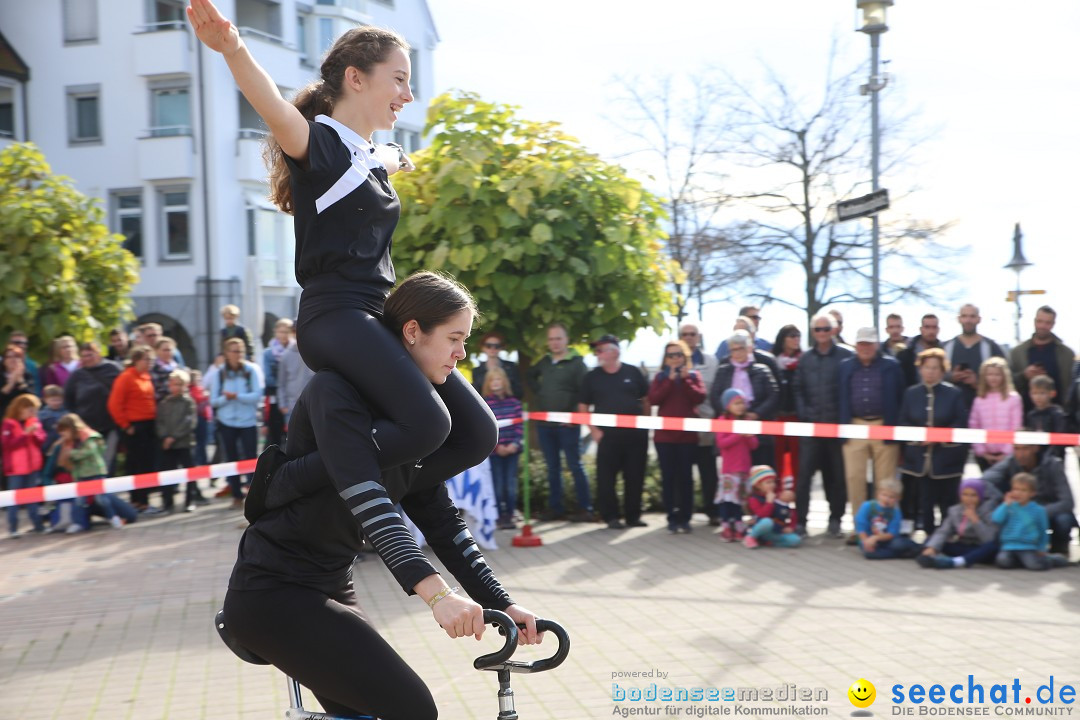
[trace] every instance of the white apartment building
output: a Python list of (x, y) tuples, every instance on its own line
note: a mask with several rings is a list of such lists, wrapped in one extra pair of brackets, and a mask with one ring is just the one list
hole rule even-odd
[[(278, 317), (295, 317), (300, 291), (293, 277), (292, 218), (277, 211), (267, 200), (266, 171), (261, 158), (264, 125), (237, 89), (223, 58), (199, 44), (185, 19), (185, 0), (35, 0), (0, 4), (0, 144), (29, 140), (39, 145), (55, 172), (70, 176), (81, 192), (100, 199), (112, 230), (126, 236), (126, 246), (141, 259), (141, 280), (132, 292), (138, 322), (160, 321), (168, 335), (176, 339), (187, 363), (204, 367), (217, 344), (220, 306), (231, 302), (242, 307), (242, 321), (257, 337), (268, 338)], [(217, 0), (216, 5), (236, 24), (257, 61), (270, 73), (286, 96), (317, 78), (321, 55), (342, 32), (360, 23), (394, 28), (411, 43), (415, 102), (403, 109), (395, 132), (377, 134), (376, 141), (397, 140), (409, 151), (419, 148), (427, 106), (433, 95), (433, 52), (439, 39), (426, 0)]]

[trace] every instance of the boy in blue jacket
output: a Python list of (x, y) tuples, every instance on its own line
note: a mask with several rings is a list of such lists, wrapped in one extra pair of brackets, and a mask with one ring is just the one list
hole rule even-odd
[(1008, 569), (1022, 566), (1030, 570), (1046, 570), (1052, 567), (1066, 565), (1067, 561), (1063, 556), (1046, 554), (1048, 539), (1048, 519), (1045, 509), (1040, 505), (1032, 501), (1038, 491), (1036, 477), (1028, 473), (1018, 473), (1011, 478), (1011, 491), (1005, 495), (1002, 504), (997, 507), (991, 516), (992, 521), (1000, 527), (1000, 549), (995, 561), (998, 567)]
[(914, 542), (909, 536), (901, 534), (902, 514), (897, 506), (902, 492), (902, 487), (898, 481), (890, 478), (878, 482), (876, 499), (864, 502), (856, 512), (855, 527), (859, 544), (866, 559), (914, 558), (921, 552), (922, 546)]

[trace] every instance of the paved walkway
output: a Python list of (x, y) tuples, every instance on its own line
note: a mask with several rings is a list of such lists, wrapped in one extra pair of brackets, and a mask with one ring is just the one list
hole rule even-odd
[[(1056, 686), (1080, 686), (1080, 567), (1043, 572), (980, 570), (924, 571), (909, 561), (866, 561), (839, 541), (813, 535), (806, 547), (794, 550), (758, 549), (720, 543), (698, 516), (693, 535), (668, 536), (659, 515), (647, 515), (649, 528), (613, 532), (599, 525), (541, 524), (542, 548), (511, 549), (508, 532), (499, 532), (500, 550), (487, 553), (491, 564), (519, 602), (566, 625), (573, 637), (572, 655), (560, 669), (542, 675), (513, 677), (518, 710), (524, 720), (604, 718), (623, 708), (657, 709), (661, 717), (700, 717), (723, 708), (793, 708), (792, 703), (613, 702), (612, 682), (623, 688), (772, 688), (789, 685), (826, 692), (829, 699), (808, 705), (834, 716), (849, 716), (846, 687), (863, 676), (878, 686), (877, 716), (888, 716), (892, 684), (966, 683), (968, 674), (987, 687), (1019, 678), (1028, 694), (1052, 675)], [(141, 522), (120, 531), (102, 529), (76, 536), (37, 536), (0, 541), (0, 704), (6, 717), (21, 719), (282, 719), (287, 702), (282, 676), (273, 669), (242, 664), (217, 639), (211, 620), (221, 604), (242, 526), (242, 516), (220, 501), (198, 512)], [(445, 719), (494, 718), (498, 712), (495, 674), (473, 671), (472, 658), (497, 646), (494, 639), (449, 641), (433, 623), (425, 605), (402, 594), (376, 556), (370, 555), (355, 570), (361, 601), (382, 632), (429, 683)], [(654, 672), (653, 676), (612, 678), (614, 673)]]

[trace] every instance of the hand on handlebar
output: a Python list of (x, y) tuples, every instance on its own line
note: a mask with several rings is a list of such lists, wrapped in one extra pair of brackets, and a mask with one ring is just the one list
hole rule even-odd
[(451, 638), (457, 638), (472, 635), (479, 641), (486, 627), (483, 618), (483, 609), (480, 605), (465, 597), (455, 594), (451, 594), (436, 602), (432, 610), (435, 619)]
[(537, 617), (534, 613), (519, 605), (514, 604), (506, 608), (504, 612), (512, 618), (518, 625), (524, 625), (524, 630), (519, 632), (518, 641), (518, 645), (531, 644), (539, 644), (543, 642), (544, 632), (537, 633), (536, 624)]

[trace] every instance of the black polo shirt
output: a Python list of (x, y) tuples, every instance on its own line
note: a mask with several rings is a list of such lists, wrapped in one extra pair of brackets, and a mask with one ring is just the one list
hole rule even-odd
[(324, 115), (318, 115), (315, 122), (309, 121), (309, 145), (306, 169), (287, 156), (293, 201), (295, 241), (295, 273), (297, 282), (305, 289), (303, 302), (358, 307), (381, 314), (385, 299), (396, 282), (391, 256), (392, 236), (400, 215), (400, 202), (372, 145), (346, 126)]
[(582, 386), (581, 402), (586, 405), (593, 405), (596, 413), (635, 415), (642, 415), (642, 399), (648, 394), (648, 384), (643, 374), (637, 368), (623, 363), (615, 373), (609, 373), (599, 366), (586, 374)]

